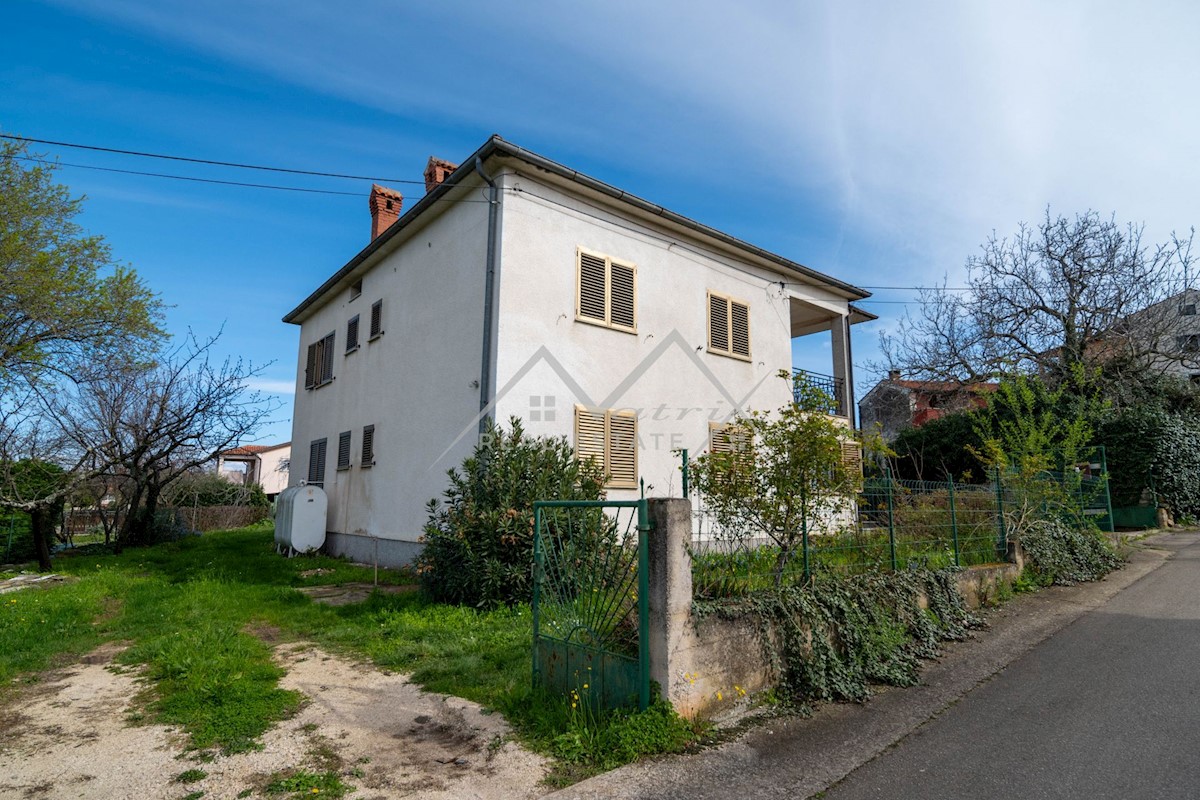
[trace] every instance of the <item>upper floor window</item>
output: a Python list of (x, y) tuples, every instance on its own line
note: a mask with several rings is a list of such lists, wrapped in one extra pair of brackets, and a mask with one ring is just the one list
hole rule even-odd
[(305, 377), (305, 389), (313, 389), (325, 385), (333, 380), (333, 367), (335, 332), (331, 333), (314, 343), (309, 345), (307, 351)]
[[(354, 300), (362, 294), (363, 283), (362, 279), (358, 279), (351, 285), (350, 292), (350, 300)], [(389, 202), (389, 208), (390, 206), (390, 200)]]
[(576, 319), (582, 321), (636, 334), (637, 269), (635, 264), (615, 260), (607, 256), (580, 248), (577, 252), (577, 296)]
[(750, 359), (750, 338), (749, 309), (748, 304), (734, 299), (728, 296), (708, 291), (708, 348), (710, 352), (746, 360)]
[(349, 430), (339, 434), (339, 439), (337, 459), (337, 470), (340, 471), (350, 469), (351, 443), (352, 434)]
[(1200, 352), (1200, 334), (1190, 334), (1176, 337), (1178, 350), (1191, 353)]
[(382, 319), (382, 310), (383, 300), (381, 299), (372, 304), (370, 315), (370, 325), (369, 340), (373, 340), (383, 334)]
[(346, 347), (346, 354), (351, 353), (359, 348), (359, 315), (355, 315), (347, 322)]

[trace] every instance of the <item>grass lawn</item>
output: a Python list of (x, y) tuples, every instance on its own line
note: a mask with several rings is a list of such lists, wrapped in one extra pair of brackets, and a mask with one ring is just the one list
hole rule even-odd
[[(696, 737), (692, 727), (661, 706), (640, 714), (616, 712), (598, 718), (578, 715), (563, 701), (533, 695), (529, 687), (531, 622), (528, 607), (486, 611), (429, 603), (416, 591), (395, 594), (373, 593), (366, 602), (338, 607), (315, 604), (298, 587), (372, 581), (372, 570), (321, 556), (286, 559), (273, 553), (271, 527), (263, 525), (216, 533), (113, 555), (84, 550), (56, 558), (55, 571), (78, 578), (64, 585), (0, 596), (0, 698), (16, 682), (36, 680), (38, 671), (66, 662), (106, 640), (130, 642), (120, 661), (144, 666), (152, 684), (146, 708), (154, 719), (184, 727), (194, 748), (235, 752), (253, 748), (263, 732), (296, 710), (304, 698), (278, 687), (281, 672), (271, 660), (271, 646), (255, 633), (270, 629), (282, 638), (311, 640), (333, 650), (366, 656), (380, 666), (408, 673), (425, 688), (463, 697), (504, 713), (527, 744), (560, 760), (559, 778), (570, 780), (653, 753), (680, 749)], [(409, 574), (380, 570), (380, 583), (409, 584)]]

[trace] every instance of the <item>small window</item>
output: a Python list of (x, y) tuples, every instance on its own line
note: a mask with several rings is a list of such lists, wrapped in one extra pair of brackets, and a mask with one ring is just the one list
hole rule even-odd
[(335, 343), (335, 333), (332, 332), (320, 340), (310, 345), (307, 350), (305, 376), (305, 389), (314, 389), (333, 381), (333, 355)]
[(633, 489), (638, 486), (638, 467), (637, 417), (633, 411), (590, 409), (583, 406), (576, 406), (575, 433), (577, 458), (581, 460), (592, 460), (602, 469), (607, 479), (606, 487)]
[(1200, 352), (1200, 334), (1191, 334), (1177, 337), (1177, 346), (1180, 351), (1189, 353)]
[(373, 446), (374, 434), (374, 425), (368, 425), (363, 427), (362, 442), (362, 452), (361, 467), (370, 467), (374, 465), (374, 450)]
[(708, 348), (710, 352), (746, 360), (750, 360), (750, 329), (748, 304), (710, 291), (708, 295)]
[(351, 432), (347, 431), (340, 433), (339, 438), (337, 460), (337, 470), (342, 471), (350, 468)]
[(346, 349), (346, 353), (349, 354), (359, 349), (359, 315), (355, 315), (347, 322)]
[(578, 282), (576, 320), (636, 334), (637, 269), (635, 265), (614, 260), (601, 254), (579, 249), (577, 253), (577, 272)]
[[(362, 293), (363, 282), (362, 279), (358, 279), (351, 285), (350, 292), (350, 299), (351, 301), (359, 297)], [(390, 207), (390, 199), (389, 202), (389, 209)]]
[(382, 299), (377, 301), (371, 306), (370, 325), (370, 340), (373, 340), (384, 333), (382, 326)]
[(714, 453), (729, 453), (738, 452), (746, 447), (748, 433), (746, 429), (737, 425), (729, 423), (713, 423), (709, 422), (709, 452)]
[(1181, 316), (1195, 316), (1197, 312), (1197, 308), (1196, 304), (1186, 304), (1180, 306), (1180, 312)]
[(315, 485), (323, 488), (325, 475), (325, 464), (327, 453), (327, 439), (323, 438), (310, 442), (310, 459), (308, 467), (307, 484)]

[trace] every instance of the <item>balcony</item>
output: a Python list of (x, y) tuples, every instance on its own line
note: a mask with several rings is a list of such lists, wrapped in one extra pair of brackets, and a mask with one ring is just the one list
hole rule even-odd
[[(808, 384), (822, 390), (829, 398), (829, 404), (826, 412), (831, 415), (841, 417), (848, 417), (847, 409), (845, 403), (845, 384), (843, 378), (799, 369), (793, 369), (794, 378), (803, 376)], [(794, 401), (799, 402), (798, 391), (794, 388)]]

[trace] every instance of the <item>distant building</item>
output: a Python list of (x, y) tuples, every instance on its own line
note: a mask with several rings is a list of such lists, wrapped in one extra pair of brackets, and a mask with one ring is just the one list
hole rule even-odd
[(947, 414), (985, 407), (988, 395), (999, 386), (995, 383), (981, 383), (965, 384), (960, 382), (911, 380), (902, 379), (898, 370), (891, 370), (886, 379), (877, 383), (859, 402), (860, 423), (864, 431), (869, 431), (878, 426), (885, 440), (891, 442), (905, 429), (922, 425)]
[(265, 494), (271, 499), (288, 487), (291, 449), (291, 442), (286, 442), (281, 444), (271, 445), (246, 445), (230, 449), (219, 454), (217, 458), (217, 472), (224, 478), (238, 485), (249, 486), (257, 483), (261, 485)]

